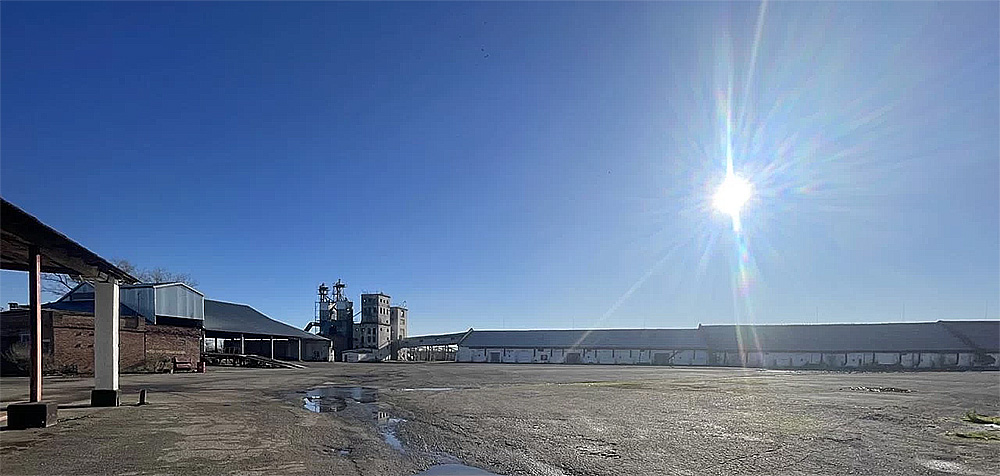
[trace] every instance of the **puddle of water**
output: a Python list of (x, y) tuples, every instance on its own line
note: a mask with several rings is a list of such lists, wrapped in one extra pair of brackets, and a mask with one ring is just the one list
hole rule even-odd
[(377, 389), (368, 387), (352, 386), (333, 386), (329, 387), (320, 387), (307, 391), (302, 403), (307, 410), (315, 412), (339, 412), (347, 409), (349, 405), (361, 406), (370, 410), (377, 429), (385, 442), (394, 449), (405, 454), (404, 446), (397, 435), (398, 426), (406, 420), (399, 418), (391, 418), (388, 412), (380, 411), (377, 405), (378, 397)]
[(415, 476), (499, 476), (494, 473), (489, 472), (478, 468), (457, 464), (442, 464), (433, 466)]
[(400, 390), (407, 392), (418, 391), (449, 391), (455, 389), (451, 387), (424, 387), (422, 388), (405, 388)]
[(406, 420), (399, 418), (385, 418), (384, 421), (380, 418), (379, 426), (379, 430), (382, 435), (385, 442), (394, 449), (402, 453), (406, 453), (402, 443), (397, 436), (398, 425)]
[(338, 412), (344, 410), (350, 402), (362, 403), (365, 404), (377, 402), (377, 389), (365, 387), (351, 386), (344, 387), (322, 387), (313, 389), (306, 392), (306, 395), (303, 399), (303, 405), (307, 410), (315, 412)]

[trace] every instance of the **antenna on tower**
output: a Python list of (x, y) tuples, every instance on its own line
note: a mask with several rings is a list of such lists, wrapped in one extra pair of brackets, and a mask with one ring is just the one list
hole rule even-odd
[(335, 295), (334, 296), (334, 301), (338, 302), (342, 301), (346, 299), (343, 293), (344, 288), (346, 288), (346, 284), (342, 283), (341, 279), (337, 279), (339, 280), (334, 284)]

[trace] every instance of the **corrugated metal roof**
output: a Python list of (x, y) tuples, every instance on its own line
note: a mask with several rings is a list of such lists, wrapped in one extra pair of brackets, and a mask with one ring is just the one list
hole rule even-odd
[(939, 321), (943, 326), (960, 338), (979, 350), (987, 352), (1000, 352), (1000, 320), (992, 321)]
[(464, 347), (546, 348), (553, 347), (599, 348), (604, 349), (706, 349), (706, 345), (696, 329), (593, 329), (591, 330), (528, 330), (482, 331), (474, 330), (460, 343)]
[(969, 351), (970, 347), (938, 323), (925, 323), (843, 324), (793, 325), (758, 325), (752, 326), (716, 325), (700, 327), (708, 346), (714, 351), (736, 351), (742, 348), (747, 351), (792, 352), (798, 351), (819, 352), (881, 351), (888, 352), (927, 351)]
[(323, 337), (313, 334), (272, 319), (253, 308), (244, 304), (231, 303), (206, 299), (204, 303), (204, 330), (209, 331), (263, 335), (264, 336), (287, 337), (315, 340), (329, 340)]
[[(41, 305), (43, 310), (58, 310), (83, 314), (94, 315), (94, 300), (88, 301), (57, 301)], [(119, 307), (120, 317), (138, 317), (141, 315), (126, 304), (120, 303)]]
[(158, 282), (156, 283), (143, 283), (132, 285), (122, 286), (122, 288), (152, 288), (175, 287), (183, 287), (189, 289), (189, 290), (202, 296), (204, 296), (204, 293), (185, 283), (181, 282)]
[[(784, 352), (899, 352), (919, 351), (966, 352), (975, 350), (996, 351), (1000, 346), (1000, 321), (964, 321), (944, 323), (826, 324), (814, 325), (760, 325), (750, 326), (716, 325), (701, 326), (697, 329), (624, 329), (472, 331), (460, 344), (465, 347), (541, 348), (562, 347), (617, 349), (710, 349), (716, 351), (738, 351), (741, 347), (747, 351)], [(969, 343), (955, 333), (969, 336)]]
[(399, 345), (400, 348), (408, 348), (424, 346), (447, 345), (455, 345), (460, 343), (473, 329), (470, 329), (466, 331), (455, 333), (433, 335), (413, 336), (401, 339)]

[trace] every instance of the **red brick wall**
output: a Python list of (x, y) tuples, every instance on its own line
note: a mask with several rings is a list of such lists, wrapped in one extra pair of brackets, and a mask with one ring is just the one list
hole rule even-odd
[(196, 363), (200, 358), (201, 329), (194, 328), (158, 325), (156, 326), (147, 326), (145, 336), (145, 353), (148, 358), (161, 358), (169, 359), (175, 357), (179, 360), (185, 360)]
[(94, 338), (92, 329), (73, 327), (53, 327), (53, 335), (54, 339), (52, 367), (52, 371), (72, 373), (92, 373), (94, 360), (93, 347)]
[[(148, 325), (143, 318), (122, 318), (120, 322), (119, 339), (119, 368), (125, 370), (149, 362), (160, 360), (168, 360), (173, 357), (194, 362), (200, 360), (200, 347), (201, 329), (161, 325)], [(93, 317), (88, 315), (77, 315), (54, 312), (51, 326), (54, 344), (51, 370), (66, 372), (93, 373)]]
[(147, 326), (145, 332), (121, 328), (119, 332), (119, 368), (123, 370), (134, 366), (143, 363), (145, 359), (145, 335), (152, 326)]
[[(120, 319), (119, 348), (119, 363), (121, 371), (162, 360), (169, 360), (173, 357), (194, 362), (200, 360), (201, 329), (162, 325), (148, 325), (143, 318), (128, 317)], [(62, 311), (43, 311), (44, 372), (93, 373), (94, 351), (93, 315), (75, 314)], [(27, 310), (3, 312), (0, 332), (5, 346), (18, 341), (20, 334), (27, 332)]]

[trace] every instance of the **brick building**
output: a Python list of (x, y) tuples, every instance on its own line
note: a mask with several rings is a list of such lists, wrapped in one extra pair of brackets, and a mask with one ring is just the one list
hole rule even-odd
[[(180, 283), (148, 284), (122, 287), (119, 309), (119, 366), (122, 371), (154, 370), (163, 369), (172, 358), (194, 362), (200, 360), (203, 314), (203, 296), (196, 290)], [(56, 301), (42, 306), (42, 337), (43, 371), (47, 373), (74, 373), (89, 374), (94, 372), (94, 287), (85, 282)], [(20, 348), (24, 348), (29, 339), (29, 310), (25, 308), (13, 308), (0, 314), (0, 356), (2, 374), (25, 374)]]
[[(158, 363), (168, 361), (173, 357), (183, 360), (196, 361), (200, 358), (201, 329), (193, 327), (149, 324), (133, 311), (126, 308), (121, 311), (119, 334), (119, 364), (122, 371), (147, 369), (155, 370)], [(92, 312), (42, 308), (43, 371), (47, 373), (92, 374), (94, 369), (94, 317)], [(0, 312), (0, 347), (5, 355), (2, 364), (2, 374), (26, 374), (27, 368), (21, 369), (9, 357), (17, 353), (17, 343), (28, 343), (28, 309), (21, 308)]]

